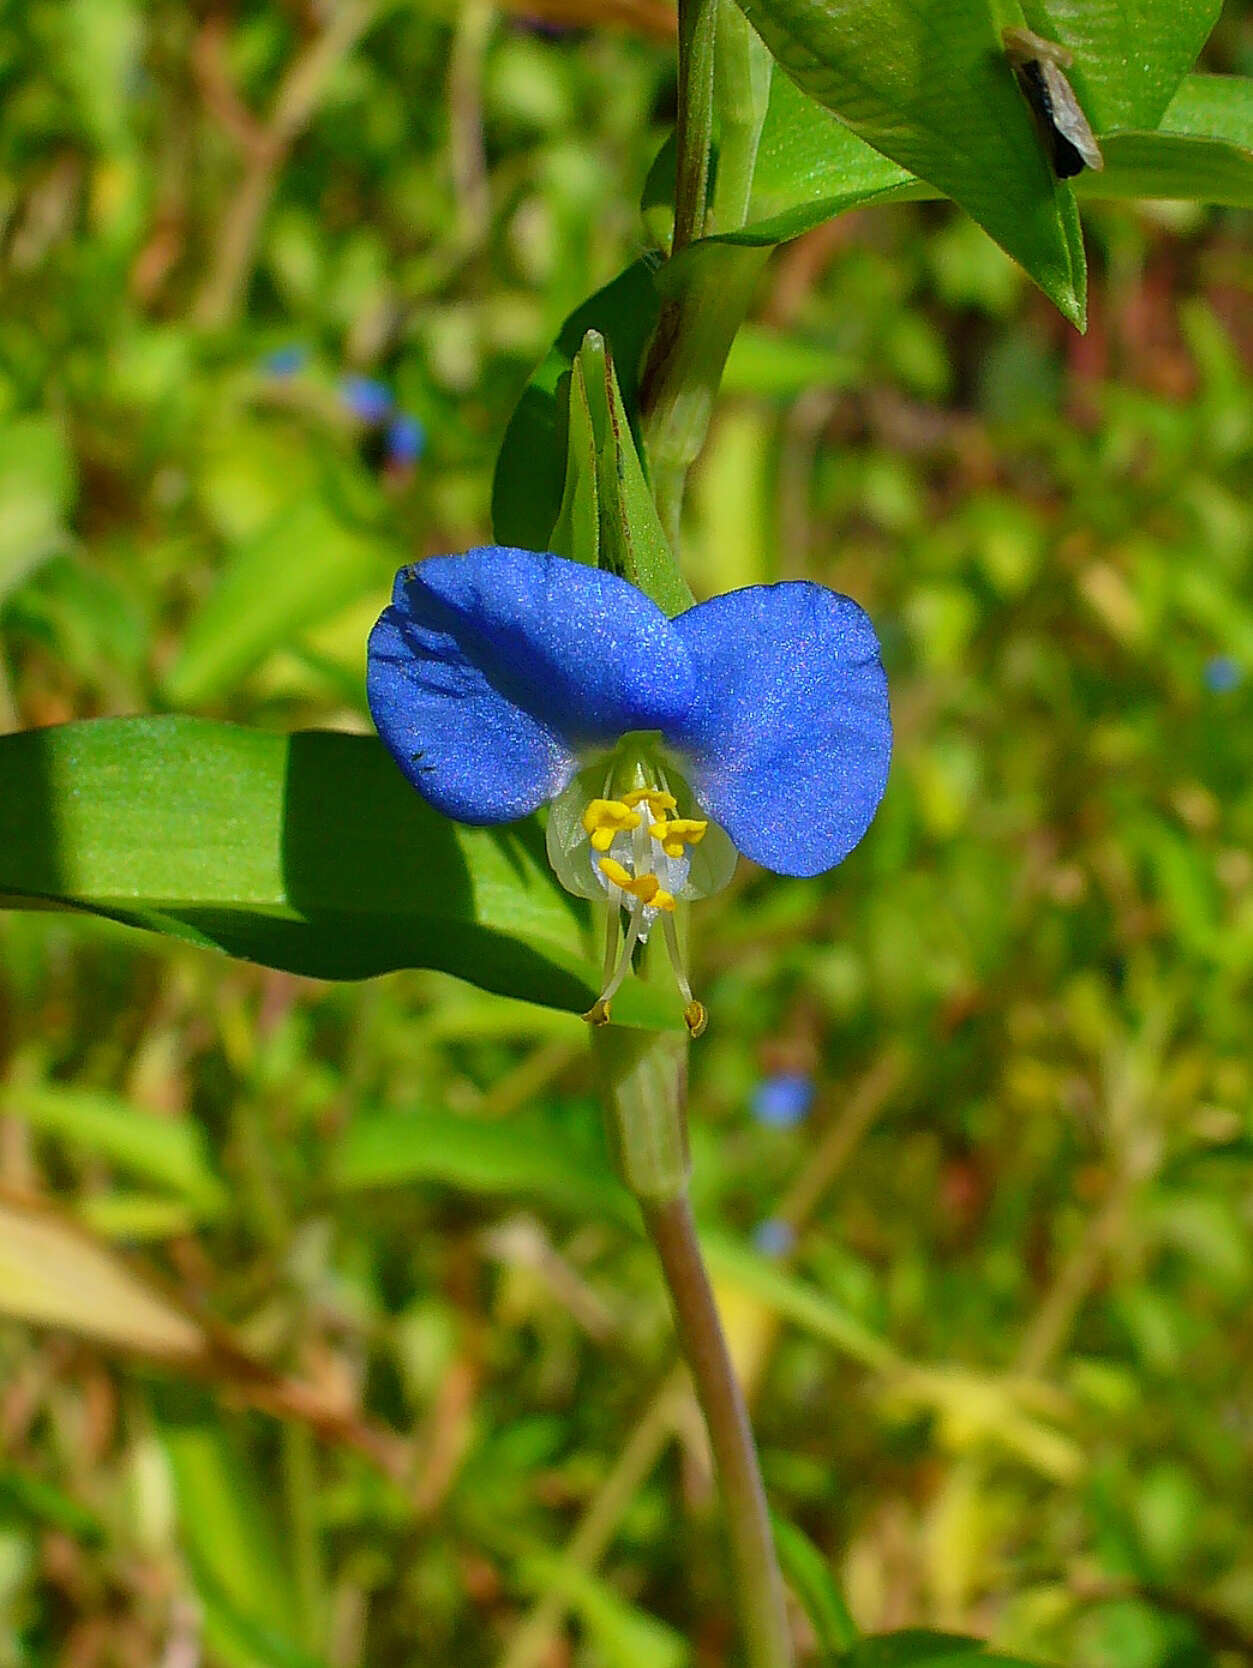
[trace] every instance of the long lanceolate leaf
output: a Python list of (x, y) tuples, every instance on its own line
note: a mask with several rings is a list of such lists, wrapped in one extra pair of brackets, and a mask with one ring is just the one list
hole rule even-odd
[[(547, 868), (541, 831), (532, 821), (494, 830), (462, 828), (439, 817), (410, 789), (375, 738), (322, 732), (280, 735), (190, 718), (136, 718), (81, 723), (0, 738), (0, 902), (11, 907), (75, 907), (288, 970), (329, 978), (358, 978), (400, 967), (429, 967), (453, 973), (487, 989), (558, 1008), (582, 1011), (596, 994), (599, 973), (585, 961), (584, 920)], [(678, 1012), (641, 984), (621, 1005), (622, 1022), (664, 1026), (678, 1022)]]
[(1067, 74), (1094, 129), (1099, 133), (1119, 131), (1150, 131), (1157, 128), (1182, 79), (1193, 66), (1222, 9), (1222, 0), (1024, 0), (1024, 11), (1031, 28), (1060, 43), (1074, 56)]
[(961, 204), (1025, 268), (1072, 322), (1083, 323), (1085, 277), (1072, 196), (1052, 175), (1032, 119), (1009, 65), (987, 0), (738, 0), (780, 64), (802, 90), (833, 113), (876, 150)]
[[(776, 75), (759, 148), (748, 217), (742, 229), (719, 235), (720, 242), (767, 244), (786, 241), (850, 208), (937, 196), (940, 192), (875, 150), (786, 78)], [(1156, 131), (1100, 133), (1106, 166), (1100, 173), (1086, 171), (1070, 183), (1083, 200), (1169, 197), (1236, 206), (1253, 206), (1253, 78), (1192, 75), (1183, 78)]]

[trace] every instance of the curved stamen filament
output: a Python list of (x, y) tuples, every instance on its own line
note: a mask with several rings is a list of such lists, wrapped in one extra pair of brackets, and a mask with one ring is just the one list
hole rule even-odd
[(676, 923), (672, 915), (667, 914), (663, 919), (663, 930), (667, 951), (680, 992), (685, 1002), (684, 1019), (692, 1038), (700, 1036), (707, 1027), (707, 1013), (703, 1004), (694, 998), (681, 951)]
[(616, 967), (608, 979), (600, 995), (583, 1017), (592, 1025), (604, 1025), (610, 1022), (610, 1002), (620, 988), (630, 968), (635, 947), (638, 942), (643, 911), (641, 905), (637, 904), (632, 910), (621, 954)]

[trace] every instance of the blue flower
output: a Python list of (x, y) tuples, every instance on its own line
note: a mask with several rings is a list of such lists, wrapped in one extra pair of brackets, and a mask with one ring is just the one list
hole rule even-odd
[(815, 1085), (811, 1076), (798, 1072), (781, 1072), (762, 1080), (753, 1091), (751, 1106), (754, 1117), (765, 1126), (780, 1129), (791, 1128), (803, 1121), (808, 1114), (815, 1094)]
[(766, 1218), (759, 1223), (753, 1233), (753, 1244), (764, 1255), (774, 1258), (786, 1256), (794, 1247), (796, 1238), (795, 1230), (790, 1223), (778, 1218)]
[(358, 375), (342, 378), (339, 388), (340, 396), (345, 406), (362, 421), (368, 424), (380, 424), (391, 411), (394, 403), (392, 394), (384, 384), (376, 380)]
[(262, 370), (271, 377), (282, 379), (296, 375), (306, 366), (309, 356), (308, 349), (300, 344), (290, 344), (272, 351), (262, 359)]
[(1207, 661), (1204, 670), (1204, 679), (1207, 689), (1214, 693), (1224, 694), (1229, 693), (1238, 687), (1242, 680), (1243, 672), (1239, 662), (1229, 656), (1221, 655), (1213, 657)]
[(406, 466), (415, 463), (423, 456), (426, 446), (426, 434), (424, 426), (418, 418), (405, 412), (398, 412), (389, 425), (386, 436), (387, 455), (390, 462), (397, 465)]
[(490, 546), (405, 567), (369, 642), (368, 695), (377, 730), (409, 780), (438, 811), (471, 825), (508, 822), (552, 801), (547, 848), (560, 880), (573, 892), (621, 905), (628, 915), (624, 949), (606, 947), (606, 987), (589, 1017), (603, 1022), (636, 946), (660, 918), (694, 1031), (703, 1025), (703, 1010), (689, 996), (673, 915), (677, 898), (709, 895), (731, 877), (737, 850), (779, 874), (810, 877), (839, 863), (865, 834), (884, 790), (892, 742), (887, 693), (873, 626), (856, 603), (820, 585), (794, 582), (729, 591), (670, 619), (641, 591), (613, 574), (548, 554)]

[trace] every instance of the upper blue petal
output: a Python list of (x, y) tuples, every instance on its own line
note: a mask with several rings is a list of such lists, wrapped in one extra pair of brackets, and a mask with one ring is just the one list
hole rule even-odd
[(865, 834), (884, 792), (891, 750), (891, 727), (886, 684), (873, 625), (856, 602), (808, 581), (729, 591), (689, 610), (671, 622), (690, 654), (698, 675), (698, 696), (691, 709), (666, 737), (688, 756), (693, 788), (701, 804), (746, 855), (777, 873), (810, 877), (839, 863)]
[(368, 696), (376, 727), (408, 778), (439, 811), (465, 823), (495, 823), (522, 817), (561, 791), (573, 772), (579, 751), (613, 743), (628, 730), (666, 730), (682, 720), (695, 696), (693, 667), (672, 622), (635, 587), (611, 574), (555, 556), (503, 547), (485, 547), (457, 556), (434, 557), (398, 573), (391, 606), (381, 616), (369, 640)]

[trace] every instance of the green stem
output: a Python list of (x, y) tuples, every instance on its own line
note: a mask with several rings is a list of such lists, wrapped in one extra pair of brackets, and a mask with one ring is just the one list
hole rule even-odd
[(678, 551), (680, 515), (688, 474), (703, 445), (727, 354), (743, 321), (770, 251), (766, 248), (711, 244), (690, 250), (674, 280), (677, 293), (663, 305), (645, 369), (640, 396), (643, 430), (654, 497), (671, 549)]
[(715, 43), (719, 0), (678, 0), (678, 97), (675, 136), (676, 150), (676, 198), (672, 254), (703, 234), (713, 136)]
[[(772, 60), (733, 0), (689, 1), (686, 11), (681, 1), (675, 233), (670, 264), (659, 280), (667, 292), (641, 382), (641, 416), (655, 501), (671, 548), (678, 551), (681, 513), (687, 476), (703, 445), (727, 354), (748, 310), (768, 249), (712, 244), (689, 250), (688, 245), (705, 232), (725, 233), (743, 226), (748, 215), (756, 156), (769, 98)], [(713, 205), (706, 215), (709, 156), (714, 116), (719, 126), (720, 149)]]
[[(783, 1591), (752, 1434), (693, 1223), (687, 1189), (689, 1165), (686, 1132), (687, 1036), (673, 1032), (648, 1033), (607, 1025), (593, 1033), (593, 1050), (621, 1176), (637, 1199), (662, 1266), (675, 1314), (676, 1329), (707, 1425), (721, 1492), (733, 1567), (735, 1599), (745, 1643), (748, 1668), (791, 1668), (794, 1662), (783, 1600)], [(639, 971), (646, 976), (655, 957), (650, 944)]]
[(644, 1202), (644, 1217), (669, 1287), (680, 1342), (691, 1371), (709, 1435), (717, 1471), (731, 1551), (736, 1601), (743, 1631), (748, 1668), (792, 1668), (795, 1660), (762, 1480), (745, 1404), (733, 1367), (700, 1248), (687, 1193), (663, 1203)]

